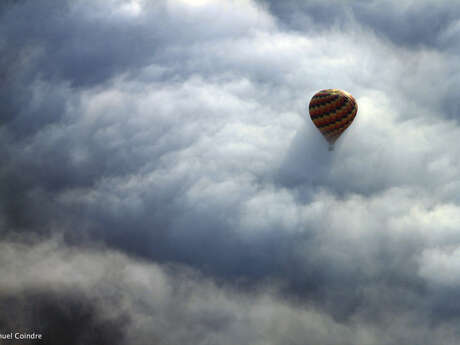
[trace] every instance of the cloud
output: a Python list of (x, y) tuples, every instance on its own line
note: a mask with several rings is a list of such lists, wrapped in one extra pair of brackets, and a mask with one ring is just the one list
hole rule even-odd
[[(2, 258), (12, 263), (2, 267), (2, 275), (8, 278), (2, 286), (1, 298), (15, 311), (15, 321), (2, 327), (20, 327), (32, 329), (44, 336), (48, 343), (58, 343), (64, 341), (71, 343), (119, 343), (142, 344), (149, 340), (159, 344), (190, 340), (197, 344), (212, 342), (226, 345), (235, 341), (243, 344), (267, 342), (274, 343), (283, 338), (286, 326), (292, 333), (292, 338), (295, 342), (308, 333), (310, 343), (316, 339), (327, 338), (334, 343), (333, 336), (328, 335), (328, 328), (342, 334), (347, 335), (346, 327), (337, 324), (328, 317), (314, 310), (308, 311), (284, 304), (268, 291), (264, 291), (246, 296), (216, 285), (192, 271), (179, 267), (170, 267), (134, 261), (112, 251), (99, 252), (66, 247), (58, 240), (53, 240), (36, 244), (32, 247), (17, 243), (2, 243)], [(60, 328), (71, 326), (72, 332), (59, 332)], [(251, 299), (251, 308), (247, 305)]]
[(259, 2), (267, 6), (272, 13), (291, 29), (314, 31), (319, 29), (326, 30), (332, 26), (340, 27), (349, 25), (351, 20), (355, 20), (368, 29), (387, 39), (401, 46), (412, 47), (420, 45), (432, 46), (445, 48), (441, 39), (451, 25), (455, 25), (456, 15), (460, 9), (457, 5), (444, 1), (435, 2), (430, 0), (424, 1), (388, 1), (384, 3), (377, 1), (334, 1), (327, 3), (315, 0), (310, 0), (302, 2), (294, 1), (279, 2), (268, 0), (260, 0)]
[[(80, 335), (94, 328), (106, 344), (113, 328), (121, 331), (111, 343), (293, 343), (356, 344), (455, 343), (458, 309), (449, 302), (456, 297), (458, 202), (457, 98), (456, 45), (451, 41), (457, 27), (448, 5), (407, 2), (397, 14), (394, 2), (385, 8), (373, 1), (342, 4), (238, 1), (115, 1), (19, 2), (2, 8), (2, 63), (0, 149), (0, 217), (3, 272), (2, 295), (26, 327), (34, 327), (43, 318), (48, 335), (81, 319)], [(307, 101), (319, 89), (333, 87), (348, 90), (357, 98), (360, 111), (332, 154), (306, 114)], [(433, 15), (439, 20), (437, 29), (427, 34), (416, 25), (408, 26), (404, 20), (428, 21)], [(14, 320), (2, 314), (2, 327), (17, 327)], [(74, 335), (67, 343), (91, 342)], [(37, 304), (37, 318), (24, 306)]]
[[(224, 285), (218, 285), (195, 271), (179, 266), (160, 265), (131, 259), (122, 254), (109, 250), (84, 249), (77, 247), (67, 247), (60, 239), (55, 238), (44, 242), (36, 242), (31, 245), (18, 242), (3, 242), (1, 254), (3, 265), (1, 269), (2, 276), (9, 279), (2, 280), (0, 297), (3, 305), (8, 305), (9, 315), (13, 310), (16, 317), (7, 323), (2, 322), (2, 328), (17, 327), (42, 334), (47, 343), (96, 344), (143, 344), (150, 341), (160, 344), (190, 340), (197, 344), (213, 343), (220, 344), (254, 344), (288, 342), (295, 344), (314, 344), (320, 341), (329, 344), (355, 343), (378, 344), (400, 343), (405, 340), (432, 341), (442, 341), (448, 344), (454, 344), (457, 333), (450, 325), (442, 324), (423, 330), (427, 325), (414, 314), (386, 315), (382, 310), (380, 322), (389, 328), (384, 331), (358, 313), (353, 319), (346, 322), (338, 322), (325, 313), (307, 304), (290, 302), (278, 296), (276, 284), (247, 294)], [(381, 291), (380, 299), (393, 301), (392, 290)], [(399, 292), (399, 296), (410, 300), (412, 296)], [(2, 308), (1, 320), (5, 320), (6, 315)], [(399, 309), (397, 305), (390, 305), (388, 309)], [(373, 289), (363, 295), (377, 292)]]

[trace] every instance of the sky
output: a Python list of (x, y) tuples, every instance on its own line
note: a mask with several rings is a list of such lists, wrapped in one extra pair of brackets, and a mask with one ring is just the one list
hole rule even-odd
[[(357, 345), (458, 344), (460, 337), (460, 151), (460, 112), (458, 56), (460, 52), (460, 3), (446, 0), (350, 0), (346, 1), (292, 0), (16, 0), (0, 4), (0, 333), (21, 331), (43, 333), (43, 344), (88, 344), (301, 345)], [(308, 102), (319, 89), (336, 88), (351, 92), (358, 104), (358, 115), (331, 151), (309, 118)]]

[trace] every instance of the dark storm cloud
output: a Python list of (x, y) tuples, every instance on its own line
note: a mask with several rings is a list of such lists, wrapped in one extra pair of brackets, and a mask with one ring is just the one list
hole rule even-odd
[[(121, 343), (268, 344), (290, 343), (355, 344), (456, 344), (459, 309), (450, 303), (460, 282), (441, 272), (458, 272), (459, 184), (457, 180), (460, 151), (454, 146), (458, 136), (453, 86), (458, 83), (453, 45), (446, 48), (458, 28), (449, 18), (448, 5), (438, 5), (429, 13), (447, 16), (445, 26), (417, 42), (414, 31), (396, 18), (428, 20), (428, 4), (408, 4), (400, 14), (393, 5), (384, 9), (376, 2), (354, 2), (350, 5), (283, 2), (274, 3), (268, 8), (254, 2), (177, 0), (152, 2), (135, 1), (17, 2), (2, 11), (2, 69), (0, 148), (2, 263), (1, 295), (21, 316), (24, 327), (33, 327), (36, 321), (20, 303), (37, 305), (38, 317), (49, 321), (48, 332), (81, 319), (78, 330), (95, 329), (105, 343), (111, 329), (122, 330)], [(334, 86), (351, 91), (359, 103), (358, 117), (331, 154), (306, 115), (306, 102), (317, 89)], [(295, 18), (309, 18), (308, 27), (296, 26)], [(7, 314), (1, 314), (3, 325), (14, 325)], [(50, 235), (62, 235), (63, 241), (47, 240)], [(113, 303), (112, 296), (127, 304)]]
[(326, 2), (314, 0), (300, 1), (295, 0), (281, 1), (260, 0), (259, 2), (266, 5), (272, 14), (279, 18), (288, 27), (295, 29), (317, 31), (319, 27), (324, 30), (337, 26), (349, 25), (351, 20), (355, 20), (369, 29), (399, 45), (413, 47), (424, 45), (432, 47), (448, 49), (449, 47), (445, 45), (444, 35), (451, 30), (451, 26), (456, 23), (460, 9), (458, 4), (445, 1), (364, 1), (360, 0), (352, 1), (334, 1)]
[[(31, 68), (31, 77), (40, 77), (46, 80), (65, 80), (73, 86), (88, 86), (95, 85), (104, 81), (127, 68), (132, 69), (145, 63), (146, 55), (142, 53), (147, 49), (154, 55), (155, 45), (155, 36), (145, 33), (142, 26), (110, 11), (110, 7), (64, 1), (56, 2), (52, 1), (36, 2), (27, 1), (11, 7), (3, 13), (2, 20), (5, 25), (2, 33), (7, 39), (5, 43), (7, 48), (16, 50), (19, 55), (27, 55), (31, 60), (24, 66)], [(28, 25), (23, 25), (26, 20)], [(112, 4), (118, 3), (114, 0)]]
[[(83, 295), (64, 292), (61, 296), (61, 292), (38, 291), (34, 290), (21, 292), (15, 291), (9, 295), (1, 294), (0, 299), (3, 311), (0, 317), (0, 327), (4, 333), (9, 330), (14, 332), (20, 330), (20, 333), (29, 333), (41, 334), (41, 340), (32, 341), (28, 340), (19, 341), (15, 340), (15, 344), (45, 343), (50, 344), (124, 344), (123, 328), (127, 321), (121, 318), (113, 320), (105, 319), (107, 315), (101, 315), (96, 309), (96, 303)], [(10, 315), (14, 315), (14, 319)]]

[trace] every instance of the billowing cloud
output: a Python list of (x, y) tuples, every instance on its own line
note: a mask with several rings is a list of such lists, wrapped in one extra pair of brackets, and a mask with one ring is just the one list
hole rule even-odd
[[(441, 2), (402, 2), (401, 12), (393, 1), (385, 7), (376, 2), (284, 2), (223, 0), (113, 1), (14, 1), (1, 8), (1, 75), (0, 180), (1, 272), (0, 297), (18, 317), (0, 314), (0, 331), (19, 327), (43, 329), (55, 344), (63, 341), (59, 330), (75, 323), (78, 330), (66, 343), (117, 343), (314, 344), (456, 344), (460, 308), (454, 302), (458, 285), (459, 167), (460, 150), (454, 145), (459, 134), (456, 57), (457, 7)], [(331, 153), (305, 113), (309, 99), (317, 90), (332, 87), (348, 90), (356, 97), (359, 107), (357, 118)], [(437, 30), (429, 30), (420, 22), (430, 22)]]
[[(191, 341), (196, 344), (206, 344), (210, 342), (217, 344), (276, 344), (286, 340), (294, 344), (314, 344), (321, 342), (328, 344), (358, 343), (373, 344), (388, 344), (411, 340), (431, 342), (442, 341), (447, 344), (454, 344), (458, 333), (451, 322), (430, 326), (419, 315), (401, 311), (401, 306), (391, 304), (379, 312), (379, 326), (368, 320), (369, 315), (358, 313), (350, 320), (339, 322), (326, 313), (306, 303), (297, 303), (280, 298), (275, 285), (246, 293), (221, 286), (197, 273), (180, 266), (164, 266), (146, 262), (134, 261), (124, 255), (108, 250), (83, 249), (66, 247), (59, 239), (54, 238), (32, 246), (15, 242), (2, 242), (1, 261), (8, 263), (1, 268), (2, 277), (8, 278), (0, 291), (0, 299), (16, 317), (2, 323), (2, 330), (10, 327), (25, 328), (42, 335), (47, 344), (58, 344), (64, 342), (71, 344), (143, 344), (151, 342), (163, 344)], [(382, 291), (376, 287), (362, 294), (375, 302), (376, 296), (366, 296), (377, 293), (385, 303), (394, 298), (395, 290)], [(409, 292), (399, 291), (400, 302), (410, 305), (414, 297)], [(2, 308), (2, 320), (7, 316)], [(396, 315), (391, 312), (402, 312)]]

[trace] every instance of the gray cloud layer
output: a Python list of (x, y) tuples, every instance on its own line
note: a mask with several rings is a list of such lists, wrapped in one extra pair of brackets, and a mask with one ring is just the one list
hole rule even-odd
[[(123, 255), (109, 251), (81, 250), (66, 249), (59, 240), (53, 239), (30, 247), (16, 242), (3, 242), (0, 254), (3, 262), (9, 262), (14, 258), (14, 264), (3, 265), (1, 273), (8, 283), (3, 284), (1, 295), (10, 312), (19, 317), (20, 322), (10, 319), (8, 323), (2, 322), (2, 328), (15, 327), (26, 327), (44, 335), (47, 344), (59, 344), (63, 342), (71, 344), (145, 344), (149, 343), (162, 344), (190, 342), (197, 344), (277, 344), (284, 341), (293, 344), (390, 344), (408, 342), (431, 343), (441, 340), (447, 344), (455, 344), (459, 331), (452, 322), (433, 323), (408, 309), (417, 297), (408, 290), (394, 291), (377, 285), (362, 294), (375, 303), (380, 298), (379, 305), (371, 305), (357, 311), (351, 319), (340, 323), (326, 313), (304, 302), (292, 303), (278, 296), (276, 283), (270, 288), (246, 293), (220, 286), (193, 271), (177, 266), (162, 266), (145, 262), (134, 261)], [(381, 311), (382, 302), (392, 302)], [(374, 323), (375, 312), (379, 315), (378, 325)], [(403, 305), (393, 304), (396, 297)], [(369, 316), (369, 307), (377, 307)]]
[[(376, 2), (323, 3), (227, 1), (79, 1), (15, 1), (1, 8), (0, 159), (0, 223), (2, 237), (0, 299), (13, 313), (0, 312), (0, 332), (12, 328), (42, 329), (51, 343), (106, 344), (281, 344), (457, 344), (460, 306), (454, 302), (458, 296), (459, 191), (456, 139), (459, 135), (456, 56), (459, 48), (453, 39), (459, 27), (455, 17), (457, 7), (448, 3), (390, 2), (384, 8)], [(315, 91), (330, 86), (349, 90), (360, 104), (357, 118), (331, 154), (308, 118), (305, 106)], [(420, 22), (430, 22), (437, 30), (422, 29)], [(74, 334), (59, 333), (74, 324)]]

